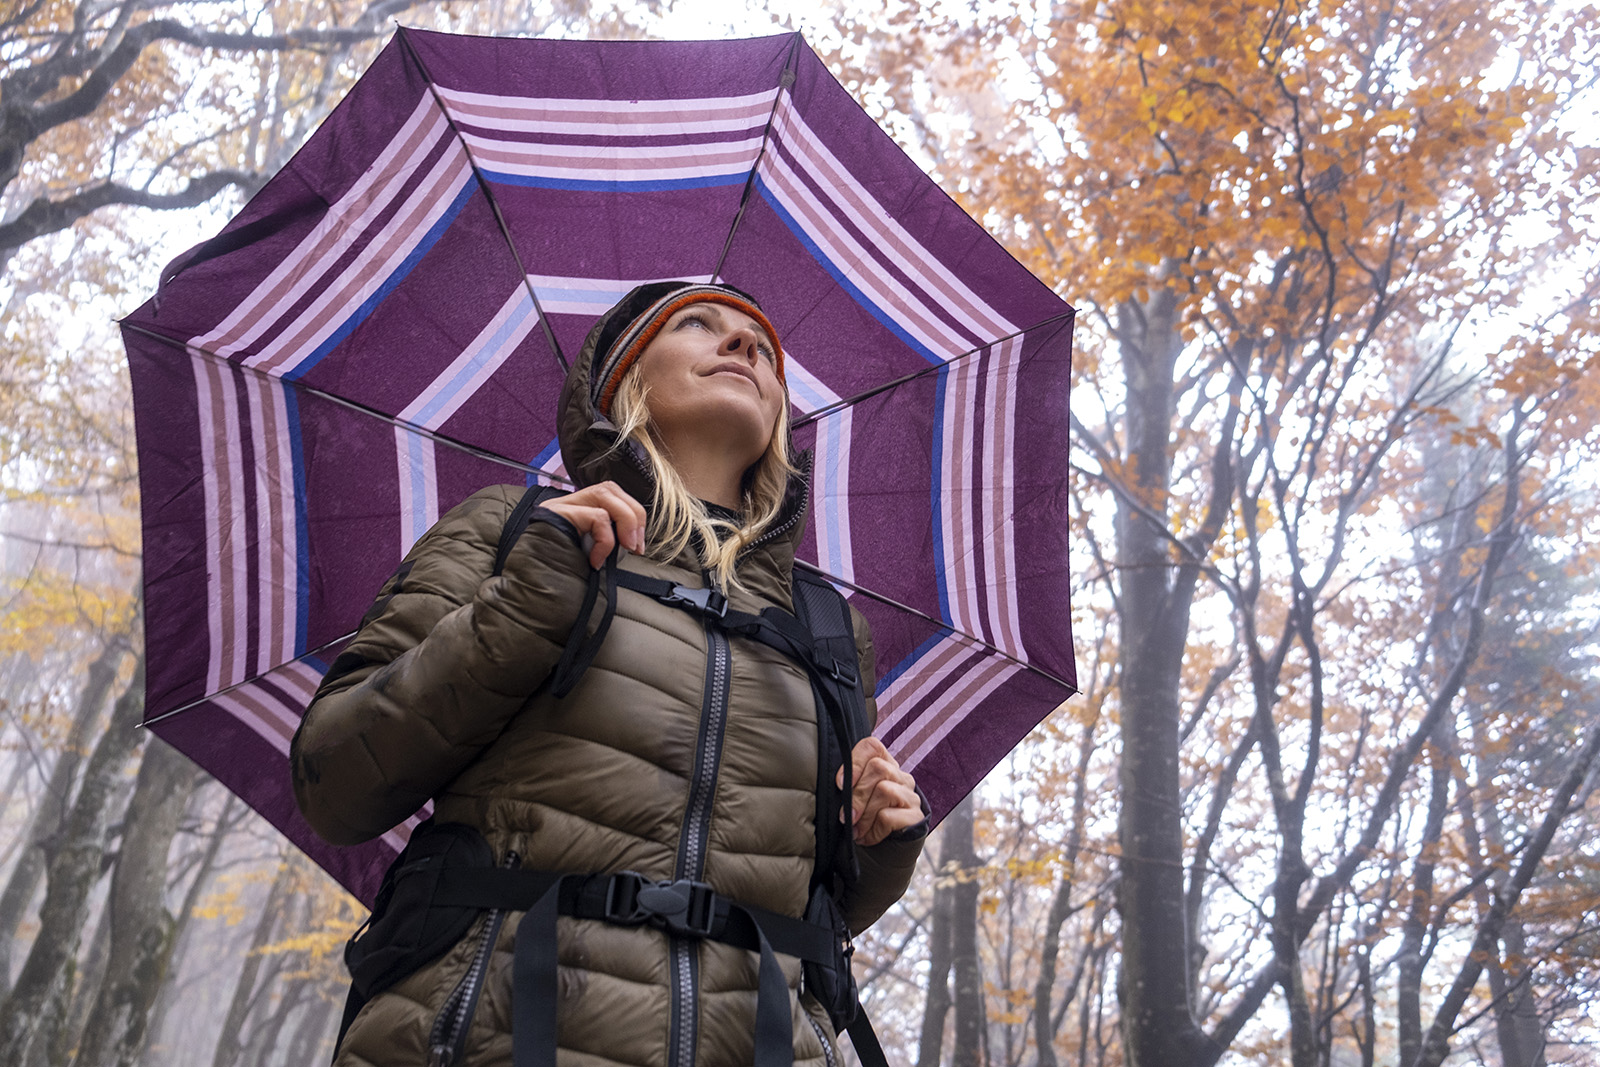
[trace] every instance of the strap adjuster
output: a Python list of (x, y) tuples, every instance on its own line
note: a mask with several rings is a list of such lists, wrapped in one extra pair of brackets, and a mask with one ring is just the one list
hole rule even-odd
[(662, 599), (664, 603), (685, 605), (705, 615), (720, 619), (725, 617), (728, 609), (728, 599), (713, 586), (694, 588), (681, 585), (673, 585), (670, 595)]
[(619, 872), (607, 880), (603, 913), (604, 920), (619, 925), (654, 925), (676, 935), (700, 938), (710, 936), (715, 927), (717, 915), (716, 892), (709, 884), (685, 879), (674, 881), (651, 881), (634, 872)]

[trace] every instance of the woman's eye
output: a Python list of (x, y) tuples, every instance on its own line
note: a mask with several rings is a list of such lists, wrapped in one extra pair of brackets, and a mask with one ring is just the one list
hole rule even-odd
[(775, 363), (775, 352), (770, 346), (763, 344), (758, 344), (757, 348), (759, 353), (770, 363)]
[(703, 328), (709, 328), (706, 319), (701, 315), (690, 315), (679, 321), (679, 328), (687, 327), (691, 323)]

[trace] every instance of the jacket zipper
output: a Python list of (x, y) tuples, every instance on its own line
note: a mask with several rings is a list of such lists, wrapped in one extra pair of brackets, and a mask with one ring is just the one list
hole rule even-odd
[[(429, 1067), (449, 1067), (460, 1057), (505, 915), (503, 909), (490, 909), (480, 935), (479, 942), (468, 970), (442, 1006), (430, 1032), (429, 1043)], [(512, 851), (507, 853), (502, 866), (509, 869), (520, 865), (520, 855)]]
[[(707, 643), (707, 664), (699, 731), (675, 874), (676, 879), (702, 880), (726, 725), (731, 667), (731, 653), (727, 637), (708, 623), (706, 627)], [(696, 1009), (698, 994), (698, 953), (696, 944), (687, 938), (669, 938), (671, 980), (673, 988), (668, 1067), (694, 1067), (697, 1042)]]
[(808, 1012), (804, 1012), (805, 1017), (810, 1024), (821, 1044), (824, 1053), (825, 1067), (836, 1067), (832, 1044), (819, 1023)]

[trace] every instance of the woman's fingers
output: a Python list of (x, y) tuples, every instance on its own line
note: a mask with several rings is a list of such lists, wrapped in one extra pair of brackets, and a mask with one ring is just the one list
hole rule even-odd
[[(903, 770), (879, 739), (870, 736), (861, 740), (852, 750), (852, 803), (856, 841), (865, 845), (876, 844), (893, 831), (917, 825), (924, 817), (913, 777)], [(843, 787), (842, 767), (835, 781)]]
[(550, 501), (542, 506), (566, 519), (582, 534), (588, 535), (593, 541), (589, 554), (589, 563), (597, 570), (618, 543), (631, 551), (643, 552), (646, 518), (642, 505), (612, 481), (588, 486), (564, 497)]

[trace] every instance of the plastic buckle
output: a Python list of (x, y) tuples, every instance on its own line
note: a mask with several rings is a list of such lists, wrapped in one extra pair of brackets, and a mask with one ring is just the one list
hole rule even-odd
[(725, 618), (728, 607), (727, 598), (719, 591), (713, 587), (693, 588), (674, 584), (671, 594), (664, 602), (688, 605), (703, 614), (716, 618)]
[(638, 925), (650, 920), (652, 912), (640, 902), (646, 889), (654, 884), (635, 872), (624, 871), (611, 875), (606, 883), (603, 916), (603, 920), (620, 925)]
[(834, 681), (841, 682), (847, 686), (855, 686), (859, 680), (854, 666), (831, 656), (828, 663), (822, 666)]
[(638, 891), (638, 906), (648, 915), (649, 921), (676, 935), (702, 938), (711, 935), (716, 916), (715, 890), (707, 883), (688, 880), (649, 883)]

